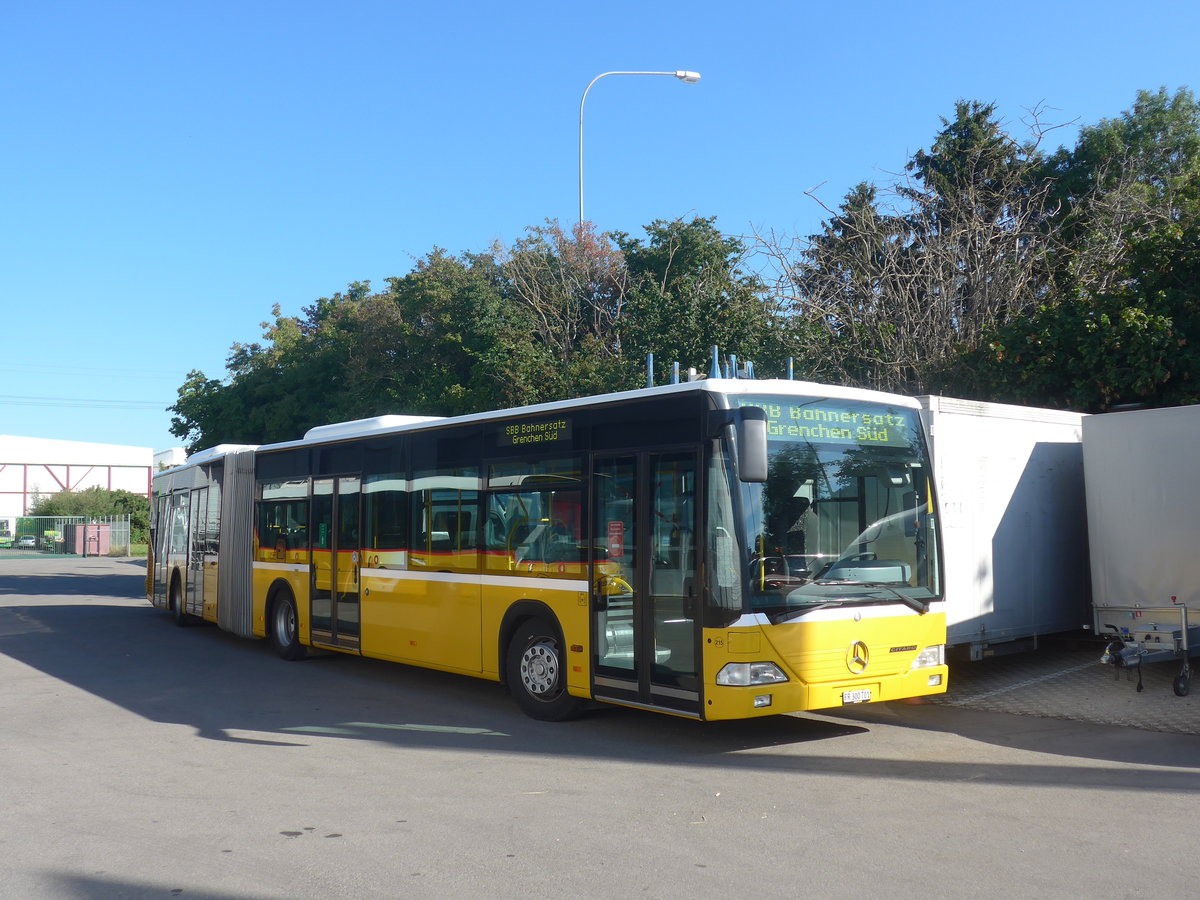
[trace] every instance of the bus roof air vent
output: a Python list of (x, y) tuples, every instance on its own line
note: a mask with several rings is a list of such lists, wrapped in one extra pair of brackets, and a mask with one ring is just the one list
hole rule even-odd
[(443, 417), (431, 416), (385, 415), (345, 422), (319, 426), (309, 429), (304, 436), (304, 440), (327, 440), (368, 434), (375, 432), (391, 430), (404, 426), (436, 421)]

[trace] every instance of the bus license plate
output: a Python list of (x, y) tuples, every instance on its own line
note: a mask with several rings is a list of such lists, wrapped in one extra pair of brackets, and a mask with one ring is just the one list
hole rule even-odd
[(854, 690), (844, 691), (842, 695), (842, 702), (845, 705), (869, 702), (871, 699), (871, 689), (858, 689)]

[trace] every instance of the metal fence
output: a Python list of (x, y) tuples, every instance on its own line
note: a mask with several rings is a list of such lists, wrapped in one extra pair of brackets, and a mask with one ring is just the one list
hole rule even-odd
[(11, 524), (6, 533), (0, 533), (0, 558), (33, 557), (48, 555), (85, 557), (98, 556), (129, 556), (131, 547), (131, 532), (130, 515), (92, 517), (70, 516), (20, 516), (8, 520)]

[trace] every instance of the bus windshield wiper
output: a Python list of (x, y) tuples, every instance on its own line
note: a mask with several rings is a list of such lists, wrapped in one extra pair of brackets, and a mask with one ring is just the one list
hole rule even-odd
[(887, 583), (853, 580), (826, 579), (812, 582), (823, 586), (843, 586), (866, 587), (885, 591), (923, 616), (929, 612), (930, 604), (917, 598), (906, 595), (896, 590)]

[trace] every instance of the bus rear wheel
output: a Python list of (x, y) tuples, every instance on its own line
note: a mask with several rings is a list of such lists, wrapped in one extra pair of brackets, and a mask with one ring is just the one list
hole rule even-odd
[(272, 601), (270, 618), (270, 638), (273, 648), (280, 657), (290, 661), (304, 658), (307, 652), (299, 637), (298, 618), (294, 599), (289, 591), (280, 591)]
[(181, 585), (179, 579), (175, 578), (172, 582), (169, 598), (169, 611), (176, 626), (185, 627), (191, 624), (193, 619), (184, 609)]
[(517, 629), (508, 647), (506, 666), (507, 683), (514, 698), (523, 711), (532, 718), (544, 721), (561, 721), (576, 715), (581, 707), (580, 701), (569, 694), (566, 685), (565, 658), (561, 641), (554, 626), (545, 618), (535, 618), (523, 622)]

